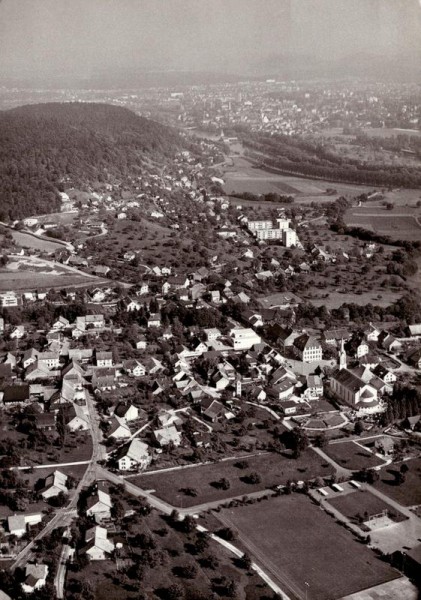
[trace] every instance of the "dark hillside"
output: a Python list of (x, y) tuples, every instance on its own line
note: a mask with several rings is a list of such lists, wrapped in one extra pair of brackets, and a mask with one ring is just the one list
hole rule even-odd
[(58, 209), (60, 203), (57, 192), (69, 185), (81, 186), (95, 182), (110, 182), (132, 175), (140, 175), (145, 169), (144, 165), (147, 160), (156, 160), (162, 162), (181, 146), (181, 139), (175, 131), (137, 115), (125, 108), (102, 104), (72, 103), (48, 103), (21, 107), (0, 113), (0, 219), (14, 219), (36, 214), (52, 212)]

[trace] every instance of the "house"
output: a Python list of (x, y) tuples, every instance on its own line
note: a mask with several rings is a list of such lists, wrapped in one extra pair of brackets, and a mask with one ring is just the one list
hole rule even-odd
[(339, 346), (342, 340), (347, 341), (351, 338), (351, 333), (346, 329), (328, 329), (323, 332), (323, 339), (325, 343), (330, 345)]
[(116, 372), (115, 368), (103, 368), (99, 367), (94, 370), (92, 377), (92, 388), (102, 390), (107, 389), (111, 389), (115, 387), (115, 382)]
[(364, 341), (362, 341), (357, 345), (356, 350), (356, 358), (358, 359), (363, 357), (369, 354), (369, 348), (368, 344)]
[(371, 323), (370, 323), (366, 329), (364, 331), (365, 338), (369, 341), (377, 342), (380, 334), (380, 330)]
[(25, 333), (25, 327), (22, 325), (17, 325), (10, 334), (10, 338), (13, 339), (20, 339), (24, 337)]
[(38, 354), (37, 361), (40, 368), (54, 369), (59, 368), (60, 361), (60, 357), (58, 353), (52, 352), (42, 352)]
[(154, 435), (156, 440), (161, 447), (169, 444), (170, 443), (174, 444), (174, 446), (179, 446), (181, 443), (181, 433), (177, 430), (175, 426), (168, 426), (170, 427), (165, 427), (154, 431)]
[(29, 366), (37, 361), (38, 356), (40, 353), (39, 351), (32, 347), (31, 347), (24, 352), (22, 360), (22, 367), (26, 370)]
[(136, 291), (136, 295), (138, 296), (145, 295), (149, 293), (149, 284), (146, 282), (142, 282), (138, 284), (138, 290)]
[(159, 314), (155, 314), (151, 313), (147, 321), (147, 327), (149, 328), (156, 327), (160, 327), (161, 325), (161, 318)]
[(136, 310), (140, 310), (142, 307), (143, 306), (141, 302), (139, 302), (136, 300), (130, 300), (130, 301), (126, 306), (126, 310), (129, 312)]
[(272, 393), (277, 396), (279, 400), (284, 400), (290, 397), (293, 393), (295, 388), (296, 382), (288, 377), (286, 377), (278, 382), (277, 384), (272, 387)]
[(39, 380), (50, 380), (59, 377), (61, 371), (57, 370), (51, 370), (46, 366), (42, 364), (38, 364), (38, 360), (27, 368), (25, 375), (25, 381), (29, 382)]
[(45, 586), (48, 573), (49, 570), (47, 565), (34, 563), (28, 563), (25, 567), (25, 579), (21, 585), (24, 592), (28, 593), (32, 593), (36, 590), (41, 588)]
[(66, 425), (68, 429), (72, 432), (79, 431), (85, 431), (89, 429), (90, 425), (89, 418), (85, 413), (82, 407), (77, 404), (72, 404), (71, 408), (66, 414)]
[(413, 324), (408, 326), (406, 329), (406, 334), (410, 337), (417, 337), (421, 336), (421, 323), (416, 323), (418, 324)]
[(63, 473), (57, 470), (46, 477), (44, 483), (44, 487), (41, 493), (43, 500), (47, 500), (53, 497), (57, 496), (61, 493), (66, 494), (68, 493), (67, 482), (68, 477)]
[(308, 375), (306, 381), (307, 387), (306, 392), (306, 396), (310, 398), (320, 398), (323, 394), (323, 383), (321, 379), (318, 375)]
[(206, 336), (206, 340), (210, 341), (218, 339), (222, 335), (220, 330), (217, 328), (206, 328), (208, 329), (204, 329), (204, 333)]
[(221, 402), (212, 398), (204, 398), (201, 403), (201, 413), (208, 421), (214, 422), (224, 417), (227, 412), (227, 410)]
[(0, 298), (1, 306), (4, 307), (14, 307), (18, 306), (19, 302), (19, 298), (15, 292), (10, 291), (0, 294)]
[(81, 551), (88, 556), (92, 560), (104, 560), (111, 557), (111, 555), (115, 548), (114, 543), (108, 539), (106, 529), (98, 525), (87, 530), (85, 536), (85, 540), (88, 544)]
[(12, 405), (20, 403), (24, 403), (28, 401), (30, 396), (30, 388), (28, 384), (11, 384), (13, 385), (6, 386), (3, 391), (3, 403), (6, 405)]
[(117, 439), (126, 439), (131, 437), (131, 431), (126, 423), (125, 419), (119, 417), (114, 414), (110, 422), (111, 426), (107, 436)]
[(137, 360), (135, 359), (129, 359), (123, 361), (123, 368), (127, 374), (136, 377), (140, 377), (145, 376), (146, 372), (146, 367)]
[(110, 268), (108, 266), (98, 265), (94, 267), (94, 271), (95, 275), (102, 277), (105, 277), (110, 272)]
[(67, 319), (62, 316), (61, 316), (53, 323), (52, 328), (55, 330), (62, 330), (67, 328), (70, 327), (70, 323)]
[(95, 356), (96, 360), (96, 365), (99, 367), (112, 367), (113, 363), (113, 355), (111, 351), (99, 351), (101, 352), (96, 352)]
[(137, 350), (142, 350), (146, 349), (147, 345), (147, 341), (145, 337), (146, 336), (139, 336), (138, 340), (135, 345)]
[(132, 404), (128, 404), (121, 402), (115, 407), (114, 414), (118, 417), (128, 422), (135, 420), (139, 418), (139, 409)]
[[(88, 291), (88, 295), (91, 302), (98, 303), (100, 303), (104, 301), (107, 295), (104, 290), (99, 288), (96, 288), (93, 290)], [(109, 270), (107, 266), (106, 268)]]
[(23, 536), (26, 532), (26, 523), (24, 515), (14, 515), (7, 518), (8, 530), (10, 534), (14, 535), (19, 538)]
[(396, 338), (387, 331), (383, 330), (380, 334), (377, 341), (378, 346), (382, 348), (388, 352), (395, 352), (393, 353), (399, 352), (402, 348), (402, 343)]
[(148, 450), (148, 446), (139, 439), (135, 438), (127, 445), (122, 446), (119, 450), (116, 459), (119, 470), (125, 471), (135, 469), (144, 469), (150, 464), (151, 460)]
[(183, 421), (179, 415), (173, 410), (165, 410), (158, 415), (158, 422), (161, 428), (163, 427), (176, 426), (182, 426)]
[(305, 333), (294, 339), (293, 346), (298, 355), (303, 362), (311, 363), (323, 360), (322, 359), (322, 346), (314, 337), (309, 335)]
[(39, 413), (35, 415), (35, 426), (37, 430), (42, 431), (56, 431), (56, 416), (54, 412), (42, 412), (44, 413)]
[(112, 504), (110, 495), (106, 492), (98, 488), (95, 493), (88, 498), (87, 503), (87, 508), (86, 512), (87, 516), (91, 516), (94, 517), (96, 522), (100, 522), (105, 519), (110, 519), (111, 513)]
[(374, 375), (375, 375), (382, 380), (387, 383), (394, 383), (397, 379), (396, 375), (384, 367), (383, 365), (379, 364), (373, 370)]
[(420, 349), (416, 349), (411, 352), (407, 355), (407, 359), (406, 359), (408, 363), (409, 364), (417, 369), (421, 369), (421, 347)]

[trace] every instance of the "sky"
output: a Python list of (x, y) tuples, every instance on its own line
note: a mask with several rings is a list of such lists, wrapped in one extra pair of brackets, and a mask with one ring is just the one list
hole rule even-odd
[(71, 76), (88, 78), (100, 73), (112, 74), (122, 70), (188, 70), (229, 72), (241, 74), (264, 70), (268, 61), (272, 64), (282, 57), (293, 55), (311, 56), (313, 60), (327, 61), (352, 58), (363, 54), (383, 56), (386, 62), (391, 56), (412, 55), (421, 60), (421, 0), (0, 0), (0, 78), (56, 76), (65, 73)]

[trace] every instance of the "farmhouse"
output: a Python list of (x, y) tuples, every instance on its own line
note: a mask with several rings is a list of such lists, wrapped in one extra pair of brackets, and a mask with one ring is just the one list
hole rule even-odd
[(43, 564), (32, 564), (28, 563), (25, 568), (25, 578), (22, 584), (22, 588), (24, 592), (28, 593), (32, 593), (36, 590), (41, 588), (45, 586), (48, 573), (48, 566)]
[(115, 547), (114, 543), (107, 538), (107, 531), (104, 527), (96, 526), (87, 530), (85, 536), (86, 545), (82, 552), (88, 555), (91, 560), (104, 560), (109, 558)]
[(66, 484), (68, 479), (66, 475), (56, 469), (53, 473), (46, 477), (43, 490), (41, 491), (41, 495), (44, 500), (48, 500), (49, 498), (54, 497), (61, 493), (66, 494), (68, 493), (68, 489)]
[(119, 470), (144, 469), (150, 464), (151, 460), (148, 450), (148, 446), (139, 439), (133, 439), (128, 446), (126, 445), (120, 448), (116, 458)]
[(101, 522), (101, 520), (108, 519), (111, 517), (111, 512), (112, 504), (111, 499), (108, 493), (100, 489), (98, 489), (95, 494), (89, 497), (87, 503), (87, 510), (86, 512), (87, 516), (93, 516), (96, 522)]

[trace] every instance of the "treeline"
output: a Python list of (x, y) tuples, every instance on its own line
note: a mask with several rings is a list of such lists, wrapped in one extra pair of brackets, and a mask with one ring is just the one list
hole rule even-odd
[(403, 421), (407, 418), (421, 414), (421, 391), (413, 386), (409, 386), (397, 383), (394, 387), (392, 398), (389, 402), (386, 410), (382, 417), (383, 424), (386, 425), (398, 421)]
[(294, 136), (277, 135), (273, 136), (262, 133), (254, 133), (242, 136), (243, 145), (258, 153), (255, 157), (265, 166), (272, 167), (284, 173), (332, 181), (370, 185), (378, 187), (399, 187), (416, 188), (421, 185), (421, 173), (419, 169), (411, 167), (374, 165), (375, 164), (364, 164), (360, 160), (336, 155), (322, 144), (313, 143)]
[(139, 116), (124, 108), (103, 104), (71, 103), (48, 103), (21, 107), (0, 113), (0, 220), (20, 219), (30, 215), (54, 212), (59, 208), (60, 202), (58, 191), (63, 191), (63, 182), (77, 187), (91, 183), (112, 183), (129, 175), (140, 175), (147, 169), (146, 160), (162, 160), (173, 155), (175, 150), (181, 147), (182, 139), (174, 130)]
[(347, 226), (342, 220), (338, 219), (331, 224), (330, 229), (338, 233), (348, 235), (364, 241), (387, 245), (398, 246), (410, 251), (414, 251), (421, 250), (421, 241), (413, 241), (393, 239), (389, 236), (380, 234), (358, 226)]
[(281, 203), (285, 203), (289, 204), (294, 202), (294, 197), (290, 195), (282, 195), (275, 193), (259, 194), (255, 194), (248, 192), (241, 192), (243, 193), (236, 192), (232, 192), (229, 196), (249, 201), (270, 202)]

